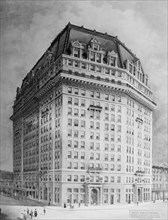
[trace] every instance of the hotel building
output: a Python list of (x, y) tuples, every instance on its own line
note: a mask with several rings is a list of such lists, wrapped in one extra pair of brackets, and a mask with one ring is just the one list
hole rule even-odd
[(79, 203), (87, 205), (98, 204), (110, 204), (143, 201), (151, 200), (152, 176), (152, 113), (156, 105), (153, 100), (152, 92), (148, 84), (148, 76), (144, 71), (140, 61), (117, 37), (73, 25), (69, 23), (58, 35), (53, 41), (50, 46), (23, 80), (21, 87), (18, 87), (11, 118), (13, 122), (13, 162), (15, 186), (22, 195), (27, 196), (56, 205)]

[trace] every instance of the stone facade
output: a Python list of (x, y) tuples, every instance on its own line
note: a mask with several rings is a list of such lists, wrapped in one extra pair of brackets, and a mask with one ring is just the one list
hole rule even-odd
[(57, 36), (48, 49), (23, 80), (21, 88), (17, 88), (17, 95), (14, 104), (14, 111), (12, 116), (14, 141), (13, 147), (14, 155), (14, 173), (15, 183), (24, 194), (33, 198), (59, 205), (74, 203), (79, 203), (87, 205), (98, 204), (110, 204), (143, 201), (151, 200), (152, 172), (152, 113), (155, 107), (150, 89), (148, 85), (148, 76), (144, 72), (140, 60), (117, 38), (70, 24), (68, 24), (61, 33)]

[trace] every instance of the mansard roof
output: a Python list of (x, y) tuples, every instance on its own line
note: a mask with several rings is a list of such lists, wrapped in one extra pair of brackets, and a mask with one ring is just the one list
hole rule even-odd
[(109, 35), (106, 33), (102, 33), (95, 30), (91, 30), (83, 27), (84, 26), (77, 26), (70, 23), (68, 23), (65, 27), (56, 37), (52, 42), (50, 46), (34, 66), (31, 71), (36, 72), (37, 69), (40, 68), (48, 53), (49, 51), (51, 56), (52, 55), (53, 59), (57, 59), (60, 55), (64, 53), (64, 54), (68, 53), (68, 49), (71, 43), (76, 41), (77, 42), (84, 44), (82, 45), (87, 45), (90, 43), (95, 43), (99, 44), (100, 48), (105, 51), (109, 52), (113, 51), (113, 53), (116, 53), (118, 57), (118, 67), (123, 68), (125, 68), (125, 61), (128, 60), (132, 63), (137, 64), (138, 62), (141, 67), (143, 73), (143, 69), (139, 59), (137, 58), (135, 54), (134, 54), (119, 40), (117, 36), (113, 36)]

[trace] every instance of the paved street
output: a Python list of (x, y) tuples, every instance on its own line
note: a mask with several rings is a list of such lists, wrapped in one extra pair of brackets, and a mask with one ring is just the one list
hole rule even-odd
[[(134, 204), (124, 205), (103, 206), (81, 207), (80, 208), (76, 206), (72, 211), (69, 207), (65, 209), (60, 207), (52, 206), (45, 206), (46, 212), (45, 216), (43, 213), (43, 206), (22, 205), (22, 202), (20, 201), (21, 204), (16, 206), (14, 203), (15, 202), (12, 198), (8, 198), (0, 195), (0, 202), (4, 220), (11, 220), (16, 219), (18, 220), (23, 219), (23, 215), (24, 211), (28, 208), (33, 211), (37, 208), (38, 214), (37, 218), (33, 217), (33, 219), (47, 219), (45, 220), (53, 219), (57, 219), (61, 220), (66, 219), (118, 219), (141, 219), (151, 220), (153, 211), (158, 214), (157, 219), (163, 220), (167, 220), (167, 212), (168, 204), (167, 202), (159, 201), (155, 203), (150, 202), (146, 203), (139, 204), (138, 206)], [(129, 213), (134, 211), (142, 216), (138, 218), (130, 218), (134, 216), (129, 216)], [(145, 212), (145, 216), (141, 215)], [(151, 216), (148, 218), (146, 217)]]

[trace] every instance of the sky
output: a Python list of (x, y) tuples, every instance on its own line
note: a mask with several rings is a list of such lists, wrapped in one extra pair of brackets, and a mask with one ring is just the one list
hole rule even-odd
[(49, 46), (52, 41), (61, 30), (65, 27), (68, 22), (105, 33), (118, 37), (141, 60), (144, 70), (149, 76), (150, 87), (154, 93), (154, 100), (157, 104), (157, 108), (154, 112), (153, 119), (153, 163), (167, 162), (168, 145), (167, 144), (167, 57), (167, 43), (168, 39), (167, 32), (167, 22), (168, 18), (167, 9), (167, 0), (163, 1), (156, 0), (152, 1), (145, 0), (137, 1), (88, 1), (84, 0), (82, 1), (30, 0), (1, 0), (0, 14), (1, 18), (0, 29), (0, 71), (1, 75), (0, 86), (1, 97), (0, 114), (1, 132), (0, 141), (0, 169), (7, 170), (12, 170), (12, 147), (13, 149), (12, 123), (9, 118), (12, 114), (12, 108), (16, 93), (17, 86), (21, 86), (22, 80)]

